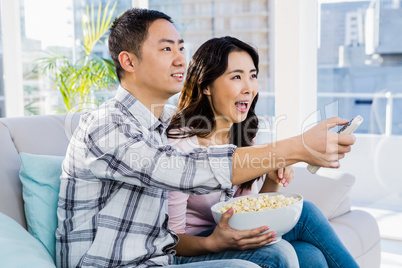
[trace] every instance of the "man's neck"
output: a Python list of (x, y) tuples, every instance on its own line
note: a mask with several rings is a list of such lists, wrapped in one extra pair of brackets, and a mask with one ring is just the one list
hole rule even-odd
[(136, 88), (131, 86), (131, 87), (122, 81), (121, 86), (125, 89), (139, 101), (157, 118), (159, 119), (164, 108), (168, 100), (168, 98), (164, 98), (159, 96), (153, 96), (147, 92), (143, 90), (136, 90)]

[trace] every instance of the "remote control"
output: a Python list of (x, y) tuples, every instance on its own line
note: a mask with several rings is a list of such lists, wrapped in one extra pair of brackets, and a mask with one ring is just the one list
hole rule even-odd
[[(347, 124), (342, 127), (337, 133), (342, 134), (352, 134), (363, 121), (363, 118), (359, 115), (354, 118)], [(318, 171), (320, 167), (318, 166), (316, 166), (308, 165), (307, 168), (312, 174), (314, 174)]]

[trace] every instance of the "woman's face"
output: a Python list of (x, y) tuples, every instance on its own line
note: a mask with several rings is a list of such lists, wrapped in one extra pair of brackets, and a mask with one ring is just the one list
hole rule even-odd
[(246, 118), (251, 104), (258, 91), (257, 70), (250, 55), (246, 52), (232, 51), (228, 57), (228, 65), (225, 73), (215, 80), (212, 85), (203, 91), (208, 97), (211, 103), (216, 119), (225, 118), (232, 123), (238, 123), (244, 121)]

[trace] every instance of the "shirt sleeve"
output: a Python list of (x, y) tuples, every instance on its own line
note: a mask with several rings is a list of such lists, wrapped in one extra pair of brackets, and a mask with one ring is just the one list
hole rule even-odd
[(168, 211), (169, 217), (169, 226), (175, 233), (180, 234), (184, 234), (185, 232), (186, 224), (186, 220), (187, 202), (189, 195), (181, 192), (173, 191), (169, 191)]
[(86, 148), (85, 165), (95, 177), (103, 179), (110, 179), (141, 186), (152, 186), (169, 190), (174, 190), (192, 194), (204, 194), (214, 191), (223, 190), (229, 198), (234, 193), (231, 189), (232, 165), (232, 156), (237, 146), (230, 145), (198, 148), (186, 153), (181, 152), (165, 142), (158, 141), (156, 131), (149, 133), (128, 119), (121, 116), (106, 113), (103, 117), (98, 117), (89, 124), (83, 139)]

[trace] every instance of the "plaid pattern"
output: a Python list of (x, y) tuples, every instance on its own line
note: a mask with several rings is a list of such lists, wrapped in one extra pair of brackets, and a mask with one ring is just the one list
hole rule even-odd
[(159, 120), (155, 118), (151, 112), (120, 86), (115, 97), (97, 109), (83, 115), (70, 143), (63, 166), (58, 207), (58, 228), (56, 232), (57, 267), (143, 267), (172, 264), (174, 252), (171, 248), (177, 243), (178, 237), (168, 228), (167, 204), (168, 190), (181, 191), (190, 194), (202, 194), (222, 190), (225, 197), (229, 197), (233, 194), (231, 182), (231, 169), (234, 146), (222, 146), (196, 149), (188, 153), (181, 152), (167, 144), (166, 129), (172, 112), (166, 106)]

